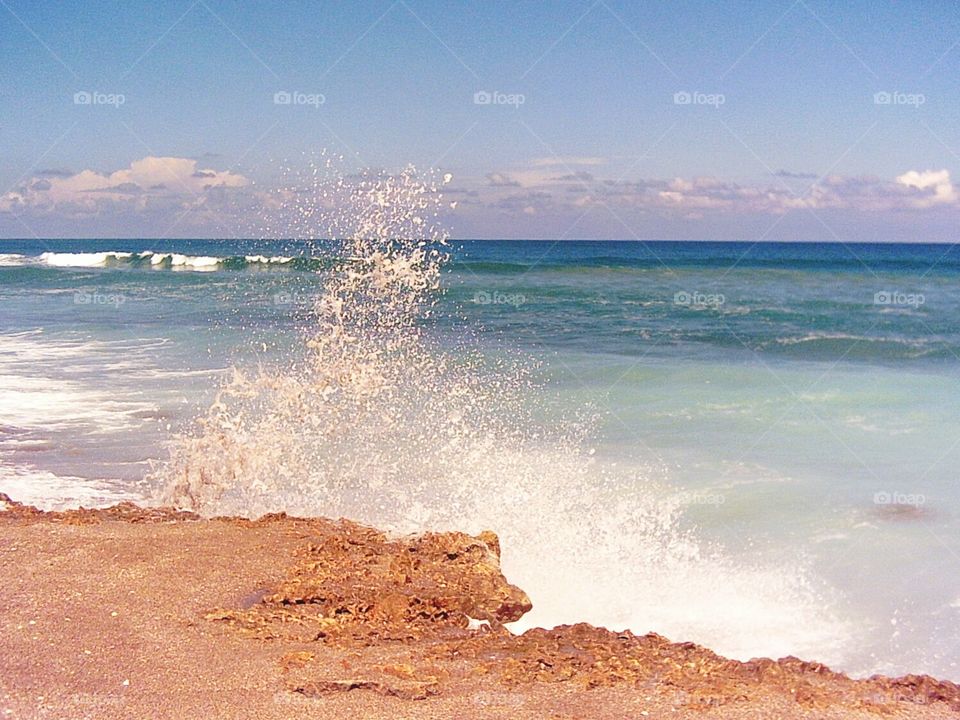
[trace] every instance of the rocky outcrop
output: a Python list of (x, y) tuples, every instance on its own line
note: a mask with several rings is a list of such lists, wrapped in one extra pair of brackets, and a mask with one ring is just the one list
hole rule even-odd
[(250, 609), (218, 609), (207, 616), (258, 638), (319, 641), (352, 645), (421, 640), (425, 637), (448, 636), (466, 628), (474, 621), (484, 621), (492, 627), (515, 621), (533, 607), (524, 591), (506, 582), (499, 568), (499, 544), (493, 532), (474, 537), (460, 533), (428, 533), (417, 537), (392, 539), (384, 533), (346, 521), (317, 526), (324, 530), (303, 547), (287, 579)]
[[(500, 704), (494, 716), (519, 716), (515, 698), (536, 698), (543, 708), (557, 701), (580, 717), (612, 717), (610, 707), (654, 707), (675, 717), (698, 717), (713, 710), (723, 717), (950, 717), (960, 712), (960, 686), (926, 676), (853, 680), (822, 665), (791, 658), (738, 662), (691, 643), (675, 643), (655, 634), (617, 633), (583, 624), (511, 634), (504, 626), (532, 608), (527, 594), (504, 579), (499, 562), (499, 541), (491, 531), (474, 536), (453, 532), (399, 538), (352, 522), (270, 515), (255, 521), (233, 518), (202, 520), (193, 514), (124, 504), (109, 509), (45, 513), (0, 496), (2, 535), (23, 537), (10, 541), (19, 559), (10, 576), (53, 587), (72, 581), (62, 573), (78, 572), (67, 598), (73, 618), (86, 613), (97, 630), (78, 639), (87, 646), (113, 627), (114, 617), (137, 617), (139, 597), (148, 588), (174, 605), (195, 597), (208, 573), (231, 574), (231, 558), (243, 559), (247, 579), (252, 567), (269, 569), (269, 582), (243, 581), (229, 593), (210, 593), (220, 604), (170, 608), (182, 625), (171, 625), (157, 609), (135, 621), (126, 635), (115, 634), (111, 650), (158, 636), (183, 637), (186, 658), (221, 651), (232, 660), (249, 647), (250, 664), (266, 662), (290, 702), (350, 703), (347, 698), (387, 696), (391, 702), (468, 703), (466, 715)], [(34, 565), (29, 558), (43, 532), (42, 522), (57, 530), (48, 535), (70, 551), (87, 541), (91, 558), (114, 558), (109, 575), (94, 582), (83, 565), (70, 564), (55, 577), (45, 576), (53, 549)], [(196, 556), (193, 586), (164, 571), (164, 561), (185, 562), (192, 541), (207, 549)], [(27, 657), (37, 642), (13, 633), (6, 641), (15, 643), (7, 657)], [(303, 717), (304, 708), (292, 703), (287, 711), (270, 695), (263, 705), (278, 717)], [(60, 632), (56, 614), (18, 625), (26, 634), (48, 622), (54, 637)], [(29, 599), (21, 592), (14, 607), (45, 608), (43, 591)], [(102, 603), (116, 604), (121, 611), (104, 615)], [(141, 590), (126, 587), (136, 577)]]
[(746, 702), (764, 692), (780, 693), (806, 709), (842, 707), (890, 712), (903, 704), (940, 704), (960, 712), (960, 687), (925, 676), (855, 681), (820, 664), (790, 658), (741, 662), (729, 660), (693, 643), (674, 643), (656, 634), (617, 633), (583, 624), (511, 634), (502, 624), (517, 620), (533, 606), (525, 593), (505, 580), (499, 568), (499, 541), (491, 531), (474, 537), (460, 533), (430, 533), (413, 538), (389, 539), (384, 533), (349, 522), (325, 524), (324, 531), (303, 548), (287, 579), (250, 609), (218, 609), (206, 617), (257, 638), (322, 644), (354, 652), (349, 672), (332, 673), (313, 651), (283, 658), (290, 690), (308, 696), (362, 689), (400, 697), (421, 699), (442, 693), (446, 687), (465, 686), (480, 676), (511, 688), (532, 683), (568, 683), (583, 689), (626, 685), (648, 693), (671, 693), (680, 707), (713, 707)]

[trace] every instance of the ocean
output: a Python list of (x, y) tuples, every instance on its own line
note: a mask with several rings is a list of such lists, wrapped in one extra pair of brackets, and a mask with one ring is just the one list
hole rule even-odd
[[(524, 626), (586, 621), (697, 642), (734, 657), (798, 655), (859, 675), (927, 673), (960, 682), (960, 315), (960, 249), (940, 245), (624, 242), (452, 241), (435, 291), (410, 336), (445, 356), (433, 365), (403, 346), (396, 375), (427, 399), (409, 424), (366, 425), (344, 410), (334, 436), (309, 413), (296, 415), (310, 446), (301, 454), (291, 416), (252, 424), (248, 405), (233, 444), (261, 449), (286, 475), (283, 493), (228, 490), (223, 508), (338, 513), (407, 531), (446, 525), (500, 533), (508, 579), (527, 590), (536, 606)], [(335, 244), (273, 241), (111, 240), (0, 241), (0, 489), (15, 499), (53, 509), (156, 499), (170, 458), (205, 418), (234, 371), (260, 376), (264, 392), (289, 392), (303, 374), (318, 301), (346, 256)], [(209, 436), (190, 451), (215, 454)], [(331, 373), (321, 352), (310, 372)], [(385, 390), (365, 392), (364, 409)], [(321, 462), (315, 445), (330, 440)], [(375, 322), (394, 322), (378, 308)]]

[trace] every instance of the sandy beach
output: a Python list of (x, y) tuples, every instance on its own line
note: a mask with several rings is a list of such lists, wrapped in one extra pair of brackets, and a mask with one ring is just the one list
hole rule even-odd
[(795, 718), (947, 718), (960, 714), (960, 686), (925, 676), (854, 681), (814, 662), (757, 660), (745, 663), (725, 659), (692, 643), (674, 643), (655, 634), (636, 636), (578, 624), (512, 636), (503, 626), (531, 608), (528, 596), (501, 576), (497, 536), (447, 533), (397, 539), (348, 521), (270, 516), (254, 521), (231, 518), (202, 520), (192, 514), (125, 504), (104, 510), (42, 512), (3, 496), (0, 606), (5, 619), (0, 645), (3, 716), (17, 718), (242, 717), (485, 718), (762, 717)]

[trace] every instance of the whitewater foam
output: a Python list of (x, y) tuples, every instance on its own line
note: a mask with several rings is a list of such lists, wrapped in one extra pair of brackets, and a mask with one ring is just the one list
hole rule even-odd
[(110, 387), (94, 387), (83, 379), (65, 377), (85, 371), (100, 372), (110, 369), (108, 362), (113, 363), (113, 369), (128, 369), (143, 363), (138, 359), (151, 350), (150, 341), (123, 345), (126, 351), (125, 359), (118, 360), (109, 343), (88, 341), (82, 338), (66, 339), (47, 338), (41, 331), (0, 335), (0, 422), (5, 425), (28, 430), (77, 429), (85, 428), (93, 432), (109, 432), (134, 427), (140, 424), (137, 413), (155, 410), (153, 403), (117, 397)]
[(25, 256), (21, 254), (11, 253), (0, 253), (0, 267), (14, 267), (24, 264)]
[(56, 511), (81, 507), (103, 507), (126, 501), (143, 501), (141, 496), (123, 489), (119, 484), (104, 480), (59, 475), (27, 466), (14, 466), (0, 465), (0, 487), (2, 491), (19, 502), (45, 510)]
[(46, 252), (39, 255), (39, 260), (49, 266), (63, 268), (106, 267), (110, 265), (149, 260), (151, 267), (164, 267), (174, 269), (186, 269), (202, 271), (214, 270), (225, 259), (211, 256), (194, 256), (177, 253), (156, 253), (149, 251), (137, 253), (122, 251), (105, 251), (92, 253), (66, 253)]
[(210, 256), (192, 256), (175, 253), (156, 253), (149, 256), (151, 267), (163, 266), (171, 268), (175, 270), (185, 269), (201, 271), (209, 271), (216, 270), (218, 266), (223, 260), (222, 258)]
[(45, 252), (40, 255), (40, 260), (51, 266), (58, 267), (102, 267), (112, 260), (126, 260), (134, 255), (128, 252), (69, 253)]
[(136, 252), (109, 250), (100, 252), (72, 253), (44, 252), (37, 256), (27, 256), (15, 253), (0, 253), (0, 267), (17, 267), (27, 265), (39, 265), (51, 268), (64, 268), (148, 267), (155, 270), (191, 271), (208, 272), (227, 268), (238, 269), (261, 267), (272, 268), (303, 267), (307, 269), (315, 269), (319, 259), (310, 257), (301, 258), (283, 255), (264, 255), (254, 254), (225, 257), (206, 255), (194, 255), (178, 252), (157, 252), (150, 250)]

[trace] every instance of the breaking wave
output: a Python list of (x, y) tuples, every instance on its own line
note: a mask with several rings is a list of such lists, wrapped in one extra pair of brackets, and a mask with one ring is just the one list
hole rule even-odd
[(109, 250), (111, 251), (70, 253), (58, 252), (45, 252), (36, 256), (11, 253), (0, 254), (0, 267), (39, 267), (69, 269), (74, 268), (139, 268), (155, 270), (194, 271), (205, 272), (224, 270), (265, 269), (314, 270), (322, 269), (326, 262), (324, 258), (306, 256), (260, 255), (210, 256), (171, 252)]

